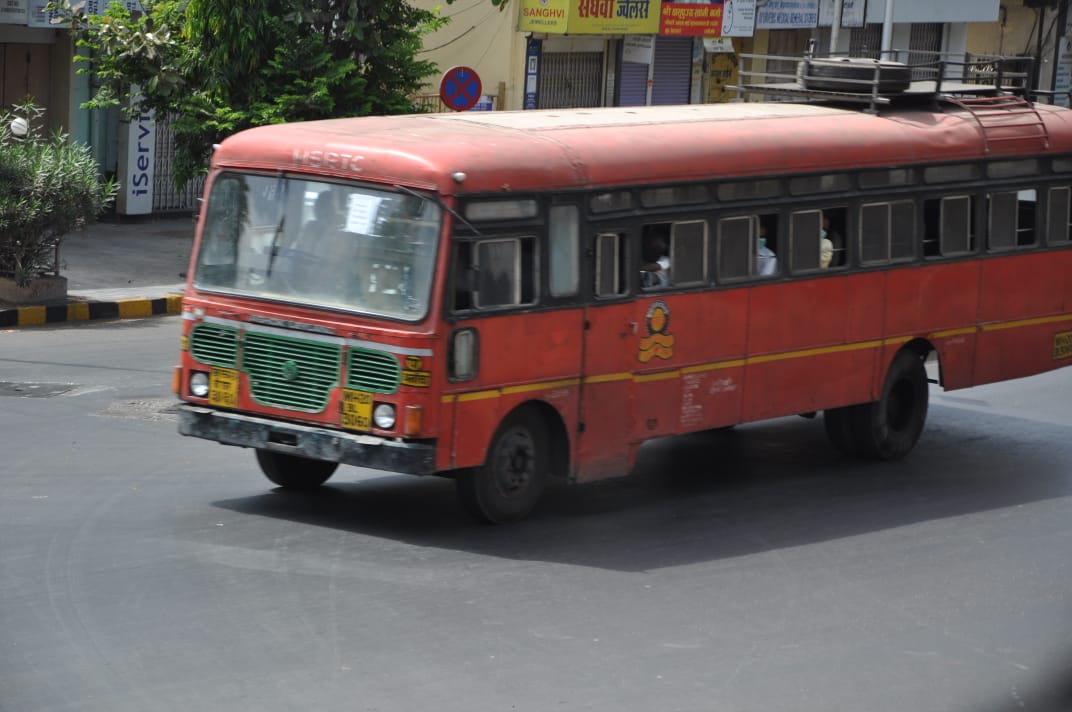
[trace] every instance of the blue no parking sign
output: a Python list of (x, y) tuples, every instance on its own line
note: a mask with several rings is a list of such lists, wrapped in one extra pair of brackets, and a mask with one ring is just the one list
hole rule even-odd
[(446, 106), (456, 111), (465, 111), (470, 109), (480, 100), (482, 93), (482, 85), (479, 77), (473, 69), (463, 66), (455, 66), (446, 71), (441, 82), (440, 97)]

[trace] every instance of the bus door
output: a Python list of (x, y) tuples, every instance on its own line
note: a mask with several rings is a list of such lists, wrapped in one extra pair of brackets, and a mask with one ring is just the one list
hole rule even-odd
[(635, 305), (630, 298), (629, 246), (627, 230), (601, 229), (592, 236), (588, 248), (592, 256), (593, 300), (586, 310), (582, 367), (581, 420), (576, 461), (578, 479), (583, 481), (625, 475), (631, 466), (629, 440), (632, 427), (632, 373), (637, 325), (635, 318)]

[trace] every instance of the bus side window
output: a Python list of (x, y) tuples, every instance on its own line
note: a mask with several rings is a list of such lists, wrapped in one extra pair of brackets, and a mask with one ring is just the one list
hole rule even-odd
[(974, 249), (974, 231), (973, 196), (949, 196), (925, 201), (924, 208), (925, 231), (924, 236), (924, 256), (947, 256), (968, 253)]
[(989, 207), (989, 223), (988, 248), (994, 250), (1033, 246), (1036, 242), (1035, 229), (1035, 220), (1037, 192), (1033, 189), (992, 193), (988, 195)]
[(1047, 211), (1047, 243), (1052, 244), (1060, 244), (1069, 242), (1070, 236), (1070, 223), (1072, 223), (1072, 215), (1070, 215), (1070, 207), (1072, 207), (1072, 189), (1065, 187), (1057, 187), (1049, 189)]
[(707, 279), (707, 223), (703, 219), (673, 223), (671, 230), (671, 248), (670, 253), (673, 284), (680, 285), (702, 284)]
[(754, 219), (750, 215), (720, 219), (718, 224), (717, 245), (717, 272), (720, 280), (732, 280), (750, 276), (752, 271), (753, 253), (752, 243)]
[(992, 193), (988, 195), (989, 219), (988, 248), (992, 250), (1010, 249), (1016, 246), (1017, 218), (1017, 199), (1015, 191)]
[(625, 248), (625, 235), (618, 233), (602, 233), (597, 235), (595, 239), (596, 253), (595, 286), (594, 293), (596, 297), (614, 297), (624, 295), (628, 290), (628, 281), (626, 274), (627, 252)]
[(473, 268), (472, 255), (472, 243), (459, 241), (454, 244), (453, 267), (453, 311), (467, 311), (473, 307), (473, 296), (475, 272)]
[(1017, 192), (1017, 245), (1023, 247), (1035, 245), (1037, 241), (1036, 232), (1037, 200), (1037, 191), (1033, 189), (1024, 189)]
[(859, 231), (860, 239), (860, 258), (862, 263), (870, 264), (911, 259), (914, 257), (915, 231), (915, 206), (913, 202), (905, 200), (888, 203), (872, 203), (862, 205), (860, 209)]
[(813, 209), (792, 212), (790, 223), (790, 234), (792, 269), (794, 273), (808, 272), (819, 269), (821, 265), (821, 229), (822, 211)]
[(576, 295), (579, 289), (580, 273), (580, 238), (578, 208), (574, 205), (560, 205), (551, 207), (548, 238), (549, 244), (549, 289), (551, 297), (566, 297)]
[(482, 308), (521, 305), (535, 303), (535, 240), (531, 237), (512, 237), (507, 238), (484, 240), (476, 243), (476, 278), (475, 307)]
[(673, 282), (671, 255), (671, 222), (644, 224), (641, 234), (641, 245), (640, 282), (642, 290), (661, 289), (671, 286)]

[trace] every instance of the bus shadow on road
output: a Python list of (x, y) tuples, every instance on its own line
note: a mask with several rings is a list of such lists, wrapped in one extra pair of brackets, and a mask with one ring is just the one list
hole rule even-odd
[(915, 451), (902, 461), (889, 463), (860, 462), (839, 454), (826, 443), (821, 419), (786, 418), (720, 431), (656, 440), (645, 445), (629, 477), (582, 485), (553, 485), (536, 511), (523, 522), (497, 527), (476, 524), (461, 510), (448, 479), (385, 475), (347, 481), (345, 467), (326, 486), (315, 492), (294, 494), (279, 490), (213, 503), (221, 508), (244, 514), (280, 519), (422, 546), (521, 560), (536, 560), (627, 571), (639, 571), (756, 554), (1072, 495), (1072, 440), (1061, 426), (934, 406), (930, 423)]

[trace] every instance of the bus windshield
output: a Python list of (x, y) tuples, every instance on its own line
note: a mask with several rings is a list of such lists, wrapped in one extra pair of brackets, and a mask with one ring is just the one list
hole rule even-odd
[(392, 192), (355, 184), (334, 183), (290, 176), (270, 176), (229, 172), (219, 175), (211, 186), (193, 282), (195, 288), (343, 310), (408, 321), (418, 321), (427, 314), (441, 213), (436, 203), (413, 192)]

